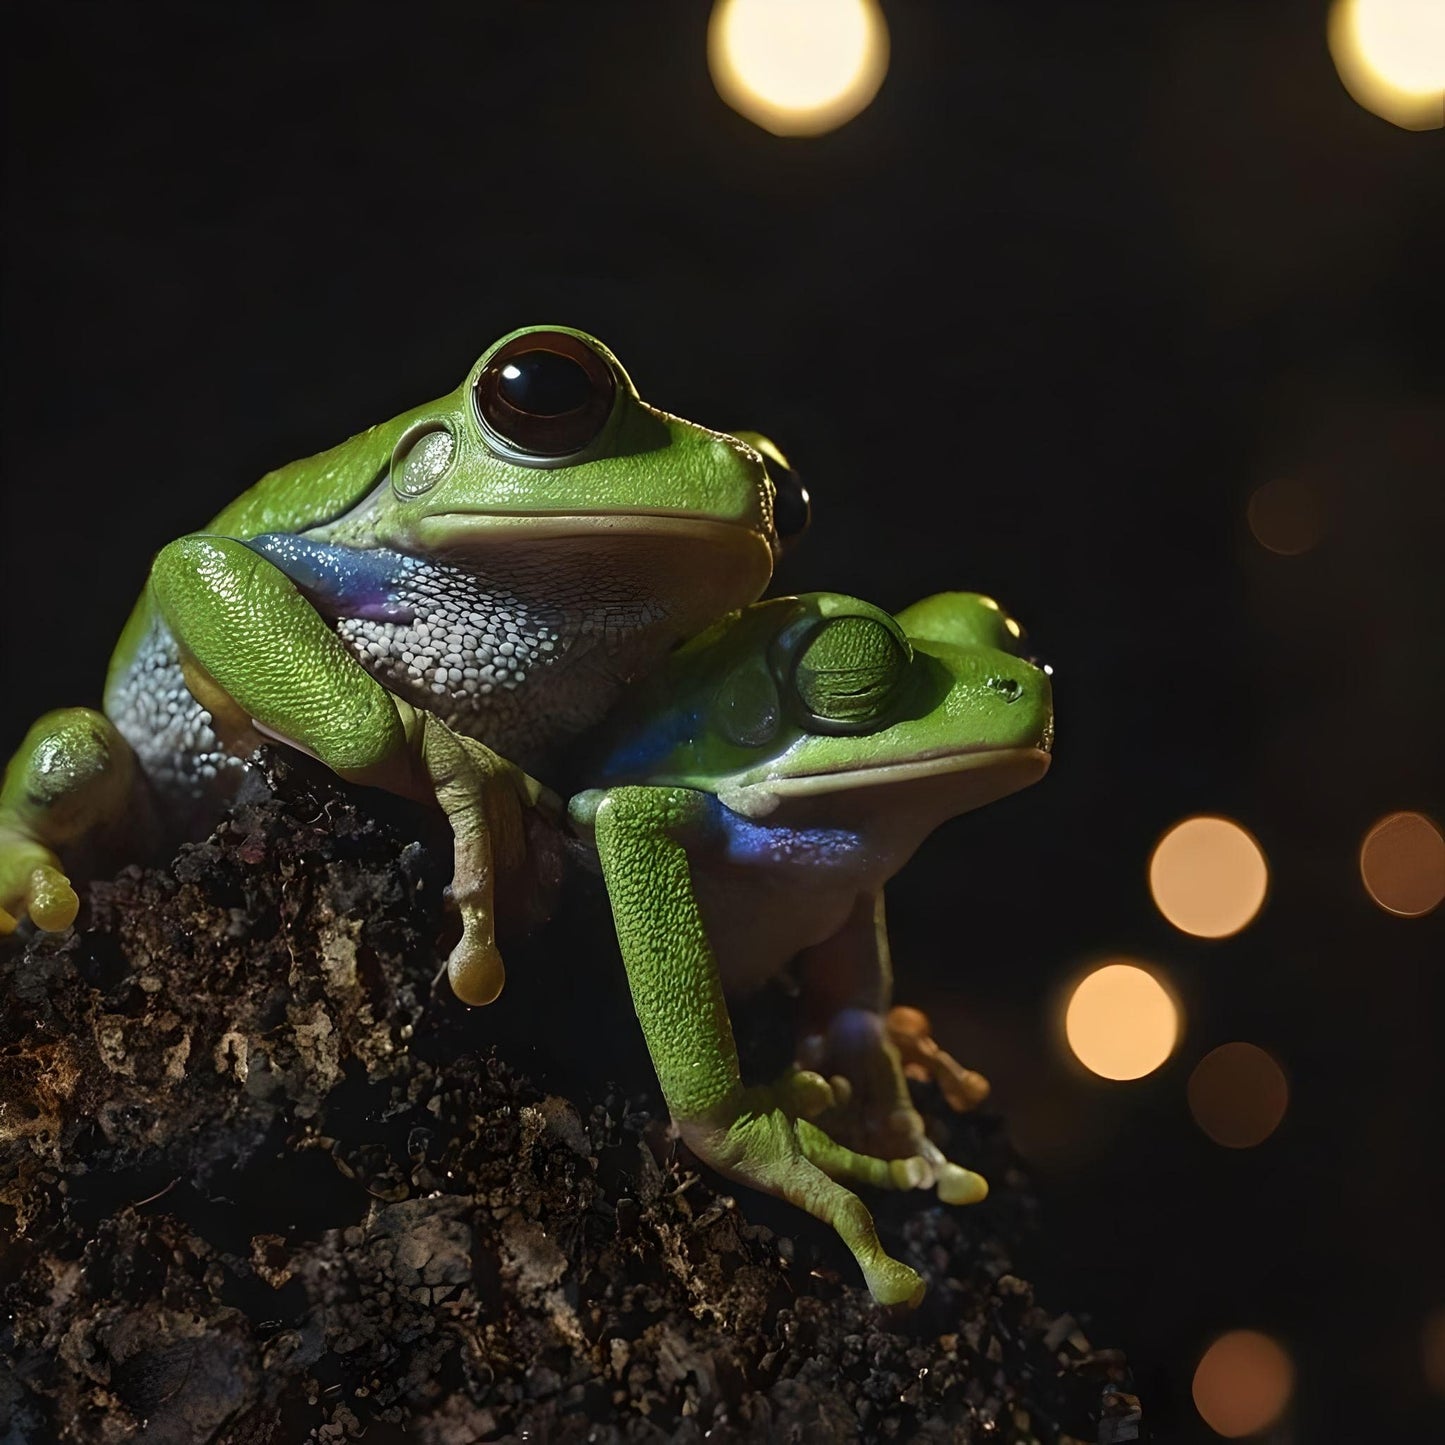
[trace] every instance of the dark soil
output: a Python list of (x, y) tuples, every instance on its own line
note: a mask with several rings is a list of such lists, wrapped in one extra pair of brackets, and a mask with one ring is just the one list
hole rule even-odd
[(82, 929), (0, 946), (0, 1441), (292, 1442), (720, 1440), (1127, 1441), (1142, 1437), (1122, 1358), (1091, 1346), (1074, 1318), (1043, 1309), (1009, 1267), (1006, 1241), (1028, 1226), (1030, 1202), (994, 1123), (954, 1123), (954, 1153), (990, 1173), (996, 1195), (972, 1212), (930, 1206), (924, 1194), (875, 1199), (884, 1239), (931, 1281), (925, 1303), (910, 1316), (874, 1307), (839, 1241), (794, 1209), (750, 1193), (736, 1199), (674, 1143), (657, 1103), (596, 887), (536, 939), (509, 947), (509, 990), (491, 1010), (466, 1011), (435, 976), (448, 944), (446, 839), (429, 817), (367, 797), (360, 808), (319, 773), (272, 757), (253, 777), (227, 823), (162, 869), (131, 869), (91, 889)]

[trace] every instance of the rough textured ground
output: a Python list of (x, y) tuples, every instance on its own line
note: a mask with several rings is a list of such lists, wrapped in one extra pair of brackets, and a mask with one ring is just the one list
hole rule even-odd
[(420, 814), (362, 812), (318, 774), (272, 759), (216, 834), (163, 869), (129, 871), (92, 889), (84, 927), (69, 936), (0, 943), (0, 1441), (266, 1442), (412, 1439), (439, 1445), (485, 1440), (1136, 1440), (1141, 1431), (1121, 1358), (1092, 1348), (1073, 1318), (1045, 1310), (1010, 1269), (1004, 1239), (1024, 1226), (1029, 1204), (995, 1131), (976, 1123), (958, 1143), (995, 1178), (996, 1198), (973, 1212), (929, 1208), (922, 1194), (877, 1201), (884, 1238), (931, 1281), (917, 1313), (892, 1317), (872, 1306), (838, 1241), (792, 1209), (751, 1194), (734, 1201), (671, 1141), (626, 1025), (625, 984), (595, 907), (583, 914), (581, 943), (553, 933), (508, 951), (513, 983), (494, 1009), (469, 1014), (433, 979), (447, 942), (445, 841)]

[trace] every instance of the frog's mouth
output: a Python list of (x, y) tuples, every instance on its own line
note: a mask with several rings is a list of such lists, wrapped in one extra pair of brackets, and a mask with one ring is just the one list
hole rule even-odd
[(536, 540), (595, 539), (608, 536), (693, 540), (733, 546), (759, 545), (771, 551), (769, 539), (750, 525), (722, 517), (711, 517), (660, 510), (559, 512), (452, 511), (427, 515), (416, 523), (417, 540), (429, 550), (468, 549)]
[(764, 817), (787, 800), (818, 799), (875, 788), (909, 788), (926, 790), (946, 816), (971, 810), (1035, 783), (1044, 776), (1050, 765), (1051, 727), (1038, 746), (1014, 747), (942, 752), (909, 760), (815, 771), (800, 775), (776, 777), (718, 792), (719, 800), (732, 811), (748, 817)]
[(416, 546), (425, 554), (475, 568), (483, 558), (489, 576), (526, 588), (541, 578), (567, 573), (580, 600), (591, 606), (635, 604), (640, 597), (656, 599), (685, 622), (680, 636), (725, 612), (755, 600), (767, 586), (775, 558), (774, 542), (752, 526), (736, 520), (665, 512), (610, 512), (554, 513), (448, 512), (422, 518), (415, 525)]

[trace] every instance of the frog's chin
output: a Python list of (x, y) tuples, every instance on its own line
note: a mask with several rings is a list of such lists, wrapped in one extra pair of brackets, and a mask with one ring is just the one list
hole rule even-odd
[(784, 805), (815, 803), (825, 807), (840, 795), (858, 795), (848, 806), (866, 807), (870, 801), (886, 807), (883, 793), (869, 795), (868, 790), (913, 794), (941, 819), (973, 810), (1037, 782), (1047, 772), (1052, 755), (1042, 747), (1025, 746), (948, 752), (908, 760), (768, 779), (718, 791), (719, 800), (732, 811), (751, 818), (766, 817)]
[(414, 546), (406, 549), (485, 574), (488, 580), (526, 594), (539, 583), (546, 583), (549, 597), (558, 595), (558, 579), (566, 579), (566, 591), (593, 612), (614, 608), (619, 618), (641, 615), (653, 618), (656, 632), (675, 642), (693, 634), (723, 614), (753, 602), (768, 585), (775, 555), (769, 538), (741, 522), (696, 516), (626, 513), (511, 514), (451, 512), (423, 518), (414, 524)]

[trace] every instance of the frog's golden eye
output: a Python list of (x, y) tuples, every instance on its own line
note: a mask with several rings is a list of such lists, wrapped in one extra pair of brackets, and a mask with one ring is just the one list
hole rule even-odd
[(477, 413), (490, 440), (500, 443), (498, 451), (524, 461), (529, 457), (551, 460), (580, 453), (600, 434), (612, 413), (617, 385), (612, 368), (602, 356), (580, 338), (563, 332), (540, 330), (518, 335), (495, 353), (477, 377), (474, 390)]
[(793, 687), (811, 731), (835, 734), (871, 732), (884, 725), (898, 700), (909, 669), (912, 649), (900, 631), (882, 618), (865, 615), (839, 615), (825, 619), (811, 631), (793, 666)]

